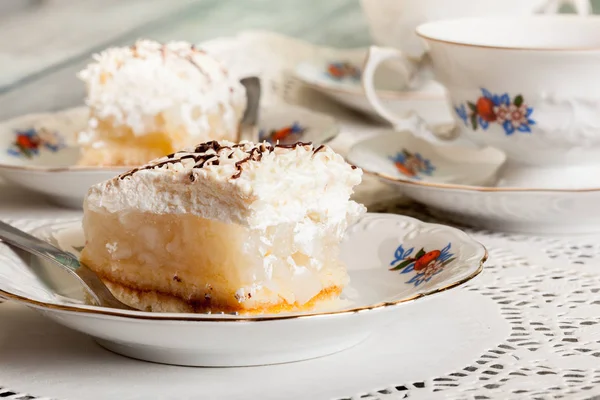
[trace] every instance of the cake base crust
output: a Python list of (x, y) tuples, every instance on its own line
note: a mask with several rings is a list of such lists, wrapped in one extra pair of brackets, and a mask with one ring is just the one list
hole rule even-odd
[(300, 311), (306, 311), (314, 308), (322, 302), (339, 298), (342, 291), (342, 287), (334, 286), (323, 289), (315, 296), (303, 305), (296, 303), (291, 304), (284, 300), (278, 303), (274, 303), (264, 304), (259, 307), (251, 308), (243, 308), (241, 304), (239, 308), (225, 307), (226, 308), (212, 305), (209, 298), (204, 301), (188, 301), (170, 294), (163, 293), (153, 290), (141, 290), (118, 283), (103, 279), (103, 281), (117, 299), (123, 303), (138, 310), (153, 312), (172, 313), (218, 313), (222, 312), (227, 313), (237, 313), (246, 315), (267, 314), (273, 314), (285, 312)]

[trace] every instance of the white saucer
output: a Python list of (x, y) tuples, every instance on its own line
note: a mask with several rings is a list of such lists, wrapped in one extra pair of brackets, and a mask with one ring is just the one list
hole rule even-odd
[[(355, 144), (348, 153), (348, 160), (362, 169), (367, 174), (375, 177), (394, 188), (402, 194), (435, 210), (442, 216), (459, 224), (495, 230), (541, 234), (567, 234), (600, 232), (600, 214), (596, 211), (600, 200), (600, 188), (590, 189), (551, 189), (495, 187), (504, 159), (503, 154), (491, 148), (483, 149), (432, 144), (416, 138), (409, 132), (389, 131)], [(393, 157), (405, 150), (422, 155), (423, 162), (414, 157), (412, 167), (417, 173), (417, 177), (404, 175), (394, 165)], [(435, 168), (431, 174), (424, 173), (427, 169), (421, 165), (428, 165)]]
[[(81, 167), (76, 165), (80, 151), (75, 140), (76, 134), (85, 127), (88, 111), (84, 106), (52, 113), (26, 115), (0, 123), (0, 175), (10, 182), (46, 196), (55, 203), (72, 208), (81, 208), (84, 196), (90, 186), (111, 178), (131, 168), (116, 167)], [(282, 104), (261, 108), (259, 116), (259, 129), (261, 133), (261, 139), (269, 140), (272, 132), (291, 126), (295, 128), (281, 142), (301, 140), (319, 145), (330, 140), (339, 133), (339, 128), (334, 119), (326, 115), (291, 105)], [(33, 151), (26, 149), (33, 142), (38, 142), (37, 149)], [(23, 141), (20, 149), (15, 143), (19, 140)]]
[[(351, 285), (345, 289), (340, 301), (330, 303), (312, 311), (254, 316), (203, 314), (153, 313), (138, 311), (126, 311), (85, 305), (70, 275), (25, 263), (6, 246), (0, 244), (0, 295), (27, 305), (60, 324), (92, 336), (103, 346), (117, 353), (144, 360), (170, 364), (202, 366), (246, 366), (290, 362), (332, 354), (358, 344), (393, 320), (397, 320), (407, 308), (413, 307), (414, 301), (440, 293), (452, 296), (452, 289), (468, 281), (480, 273), (487, 256), (485, 248), (460, 230), (442, 225), (427, 224), (412, 218), (388, 214), (368, 214), (349, 229), (342, 245), (342, 257), (349, 270)], [(34, 234), (76, 254), (85, 243), (80, 221), (48, 223), (34, 230)], [(43, 282), (31, 273), (31, 268), (42, 268)]]
[[(346, 53), (342, 59), (321, 59), (306, 61), (297, 65), (295, 69), (295, 76), (305, 84), (314, 89), (353, 109), (366, 113), (379, 119), (380, 118), (368, 101), (361, 86), (360, 73), (366, 54), (366, 50), (349, 57)], [(454, 120), (445, 96), (445, 89), (439, 84), (430, 80), (417, 89), (405, 90), (397, 86), (392, 68), (384, 65), (377, 74), (375, 80), (378, 94), (384, 103), (390, 110), (399, 115), (408, 115), (414, 112), (422, 118), (429, 126), (446, 125), (454, 125)], [(358, 75), (347, 75), (341, 79), (332, 76), (329, 72), (329, 66), (334, 63), (348, 63), (354, 70), (358, 71)]]

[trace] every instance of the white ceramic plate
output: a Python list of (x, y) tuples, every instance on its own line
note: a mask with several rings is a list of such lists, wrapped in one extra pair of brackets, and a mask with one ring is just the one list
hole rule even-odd
[[(135, 358), (162, 363), (204, 366), (235, 366), (280, 363), (307, 359), (334, 353), (356, 345), (403, 313), (415, 300), (444, 292), (452, 296), (452, 289), (480, 274), (487, 255), (485, 248), (461, 231), (447, 226), (429, 224), (407, 217), (388, 214), (368, 214), (348, 230), (341, 249), (352, 283), (345, 289), (341, 300), (313, 311), (255, 316), (242, 316), (198, 314), (154, 313), (138, 311), (125, 311), (86, 305), (82, 302), (76, 285), (67, 274), (43, 270), (44, 282), (37, 278), (31, 270), (35, 265), (25, 263), (6, 246), (0, 244), (0, 295), (23, 303), (58, 323), (92, 336), (103, 346), (115, 352)], [(80, 221), (47, 224), (33, 230), (34, 234), (76, 254), (84, 243)], [(406, 321), (406, 329), (410, 329), (410, 321)]]
[[(379, 118), (365, 96), (360, 79), (361, 69), (367, 51), (350, 56), (346, 55), (340, 59), (319, 59), (302, 62), (295, 67), (295, 76), (305, 84), (339, 102), (351, 108)], [(417, 113), (429, 126), (448, 125), (453, 125), (454, 121), (447, 102), (444, 88), (434, 81), (428, 80), (418, 88), (402, 90), (402, 88), (397, 86), (393, 68), (384, 66), (376, 73), (375, 82), (378, 94), (385, 106), (398, 115), (408, 115), (413, 112)], [(341, 76), (332, 75), (331, 71), (332, 65), (334, 70), (341, 72)], [(349, 68), (339, 67), (345, 63)]]
[[(68, 207), (81, 208), (84, 197), (89, 187), (128, 170), (130, 168), (88, 167), (76, 166), (80, 151), (75, 140), (76, 134), (85, 127), (88, 111), (84, 106), (71, 109), (53, 113), (25, 115), (0, 124), (0, 175), (10, 182), (46, 196), (54, 202)], [(282, 104), (261, 108), (259, 116), (259, 127), (261, 138), (269, 141), (277, 131), (282, 143), (301, 140), (319, 145), (330, 140), (339, 133), (339, 128), (334, 119), (329, 116), (295, 106)], [(284, 128), (293, 127), (289, 132)]]
[(360, 167), (367, 166), (367, 171), (374, 171), (398, 180), (423, 181), (435, 183), (455, 183), (477, 185), (494, 184), (499, 167), (505, 161), (505, 154), (493, 148), (479, 149), (472, 147), (464, 147), (447, 145), (441, 146), (435, 146), (424, 140), (417, 138), (407, 131), (398, 132), (390, 130), (354, 146), (348, 156), (352, 163)]
[[(541, 234), (566, 234), (600, 232), (600, 214), (597, 210), (600, 199), (600, 188), (594, 189), (572, 190), (567, 189), (501, 188), (493, 186), (501, 174), (504, 157), (502, 153), (491, 148), (483, 149), (432, 144), (415, 138), (410, 132), (396, 132), (390, 131), (354, 144), (347, 157), (350, 162), (362, 168), (365, 173), (375, 177), (411, 199), (429, 206), (443, 218), (465, 225), (495, 230)], [(405, 163), (417, 176), (407, 175)], [(425, 173), (433, 167), (432, 174)], [(401, 168), (394, 164), (399, 161)]]
[(75, 142), (75, 136), (86, 124), (87, 112), (85, 108), (75, 108), (54, 113), (32, 114), (15, 118), (0, 124), (0, 175), (9, 182), (46, 196), (56, 203), (70, 207), (81, 208), (84, 196), (91, 185), (109, 179), (118, 174), (127, 170), (127, 168), (89, 168), (76, 166), (79, 155), (79, 149)]

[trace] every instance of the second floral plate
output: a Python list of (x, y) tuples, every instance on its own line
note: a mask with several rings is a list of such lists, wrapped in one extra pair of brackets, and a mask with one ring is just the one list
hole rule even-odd
[(590, 189), (549, 189), (496, 187), (497, 182), (503, 178), (504, 154), (497, 150), (435, 144), (415, 138), (410, 131), (388, 132), (369, 138), (354, 145), (347, 156), (348, 160), (362, 169), (368, 175), (375, 177), (401, 194), (427, 206), (442, 218), (459, 224), (499, 231), (541, 234), (567, 234), (600, 232), (600, 216), (596, 211), (600, 198), (600, 188)]
[[(378, 115), (367, 99), (361, 83), (362, 67), (366, 54), (365, 50), (355, 52), (351, 55), (345, 53), (343, 58), (336, 59), (332, 56), (327, 58), (308, 60), (297, 65), (295, 69), (295, 76), (308, 86), (333, 99), (351, 108), (378, 118)], [(439, 84), (430, 80), (425, 80), (418, 88), (406, 89), (398, 86), (396, 76), (392, 68), (384, 64), (375, 76), (375, 83), (378, 95), (385, 106), (395, 113), (402, 115), (418, 114), (429, 126), (448, 125), (453, 125), (454, 121), (445, 96), (445, 89)]]
[[(88, 111), (84, 106), (52, 113), (26, 115), (0, 123), (0, 175), (9, 182), (45, 196), (55, 203), (72, 208), (81, 208), (84, 197), (89, 187), (130, 169), (126, 167), (86, 167), (78, 166), (79, 148), (76, 143), (76, 134), (86, 126)], [(327, 142), (338, 134), (339, 128), (335, 120), (328, 116), (296, 106), (282, 104), (262, 107), (259, 114), (259, 135), (261, 140), (283, 143), (301, 141), (312, 142), (318, 145)]]

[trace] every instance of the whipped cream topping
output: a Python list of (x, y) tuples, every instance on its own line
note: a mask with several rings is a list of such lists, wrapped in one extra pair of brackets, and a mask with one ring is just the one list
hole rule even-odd
[(299, 143), (292, 145), (271, 145), (267, 143), (254, 144), (249, 142), (233, 143), (226, 141), (217, 142), (213, 141), (166, 156), (91, 188), (86, 199), (85, 208), (101, 211), (116, 212), (128, 209), (143, 212), (163, 214), (178, 214), (191, 213), (204, 218), (242, 225), (254, 229), (266, 229), (270, 226), (288, 222), (298, 223), (299, 240), (310, 247), (310, 229), (303, 228), (325, 229), (329, 226), (338, 226), (342, 230), (366, 210), (363, 206), (349, 200), (355, 186), (361, 182), (362, 170), (351, 165), (327, 146), (314, 147), (309, 143)]
[(139, 40), (132, 47), (110, 48), (94, 56), (94, 61), (77, 75), (86, 83), (87, 91), (86, 104), (90, 107), (92, 117), (89, 122), (88, 131), (81, 135), (80, 142), (92, 141), (99, 120), (106, 120), (115, 126), (124, 126), (136, 136), (154, 132), (166, 126), (178, 131), (184, 129), (185, 133), (201, 140), (211, 137), (210, 132), (215, 129), (215, 115), (219, 116), (218, 129), (231, 134), (235, 133), (246, 103), (245, 90), (238, 80), (233, 78), (218, 61), (193, 45), (185, 42), (173, 42), (162, 44), (148, 40)]

